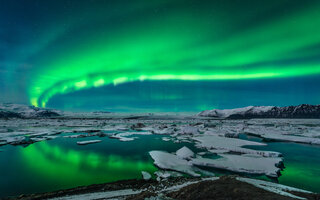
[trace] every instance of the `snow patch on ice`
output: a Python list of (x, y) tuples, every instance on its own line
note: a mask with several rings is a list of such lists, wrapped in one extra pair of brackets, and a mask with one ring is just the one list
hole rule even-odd
[(218, 154), (222, 157), (215, 159), (204, 158), (199, 156), (196, 158), (191, 160), (192, 164), (199, 166), (211, 167), (216, 168), (223, 169), (235, 172), (251, 174), (262, 175), (266, 175), (272, 177), (278, 177), (280, 170), (277, 166), (282, 162), (282, 158), (263, 157), (256, 155), (247, 154), (243, 155), (222, 154)]
[(195, 156), (193, 155), (195, 155), (193, 151), (192, 151), (187, 147), (185, 146), (180, 149), (176, 151), (176, 155), (180, 158), (185, 159), (189, 159), (193, 157)]
[(191, 162), (190, 164), (187, 160), (184, 160), (175, 155), (166, 152), (160, 151), (150, 151), (149, 153), (153, 160), (155, 165), (162, 169), (174, 170), (175, 171), (182, 172), (188, 174), (192, 176), (198, 177), (201, 175), (195, 172), (197, 170), (192, 166)]
[(230, 138), (213, 135), (206, 135), (202, 136), (199, 136), (191, 138), (199, 142), (198, 146), (203, 147), (213, 152), (221, 153), (221, 151), (224, 152), (234, 152), (243, 153), (256, 154), (268, 157), (279, 157), (281, 154), (277, 152), (267, 151), (260, 151), (243, 148), (243, 146), (266, 146), (266, 144), (258, 142), (249, 141), (235, 138)]

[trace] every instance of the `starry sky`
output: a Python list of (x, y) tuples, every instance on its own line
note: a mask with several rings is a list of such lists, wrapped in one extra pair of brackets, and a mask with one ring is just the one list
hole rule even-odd
[(316, 0), (194, 0), (59, 0), (52, 1), (33, 0), (0, 0), (0, 102), (22, 103), (42, 107), (46, 107), (77, 111), (87, 111), (100, 110), (120, 112), (192, 112), (216, 108), (230, 108), (254, 105), (269, 105), (284, 106), (304, 103), (320, 104), (320, 1)]

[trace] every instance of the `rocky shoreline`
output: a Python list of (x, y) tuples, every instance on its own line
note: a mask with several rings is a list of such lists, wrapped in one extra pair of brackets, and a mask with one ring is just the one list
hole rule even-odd
[(56, 200), (71, 199), (126, 199), (130, 200), (151, 199), (173, 199), (182, 200), (201, 199), (205, 200), (212, 199), (218, 200), (227, 199), (263, 199), (268, 200), (275, 199), (282, 200), (297, 199), (320, 200), (320, 194), (311, 193), (301, 190), (276, 184), (273, 185), (280, 185), (278, 189), (283, 187), (282, 192), (276, 189), (276, 186), (271, 190), (264, 188), (242, 181), (243, 178), (235, 176), (221, 176), (223, 177), (201, 178), (189, 178), (183, 177), (171, 178), (159, 181), (153, 179), (149, 180), (124, 180), (111, 183), (88, 185), (90, 186), (82, 186), (74, 188), (38, 194), (31, 194), (5, 198), (2, 200), (29, 200), (52, 199)]

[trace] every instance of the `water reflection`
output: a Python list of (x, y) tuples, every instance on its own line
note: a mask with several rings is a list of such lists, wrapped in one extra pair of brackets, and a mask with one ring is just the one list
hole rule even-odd
[(130, 159), (132, 158), (113, 154), (105, 155), (98, 153), (87, 151), (78, 151), (73, 149), (69, 149), (58, 145), (51, 145), (46, 142), (41, 142), (36, 145), (32, 145), (25, 149), (20, 149), (20, 153), (26, 164), (32, 172), (46, 177), (46, 179), (57, 180), (61, 180), (62, 176), (64, 182), (71, 182), (79, 184), (84, 184), (96, 182), (106, 182), (124, 179), (137, 178), (141, 176), (141, 170), (154, 172), (156, 169), (151, 162), (140, 160)]

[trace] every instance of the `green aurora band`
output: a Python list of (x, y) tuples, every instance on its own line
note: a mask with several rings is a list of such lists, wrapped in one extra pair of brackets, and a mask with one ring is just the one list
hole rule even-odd
[[(181, 7), (164, 2), (169, 8), (160, 14), (154, 14), (150, 17), (138, 14), (145, 8), (123, 10), (127, 15), (136, 17), (128, 17), (123, 21), (116, 21), (108, 26), (115, 17), (105, 17), (98, 14), (86, 16), (88, 23), (104, 24), (100, 28), (93, 31), (87, 30), (77, 36), (78, 30), (86, 29), (87, 25), (77, 22), (73, 22), (68, 34), (72, 33), (75, 39), (64, 41), (60, 51), (52, 51), (49, 57), (39, 59), (37, 66), (46, 66), (37, 70), (29, 88), (29, 98), (32, 105), (44, 107), (52, 97), (58, 94), (66, 94), (74, 91), (104, 86), (110, 84), (118, 84), (135, 81), (152, 80), (183, 80), (187, 81), (208, 80), (231, 80), (293, 77), (320, 74), (320, 62), (311, 59), (301, 62), (283, 62), (315, 56), (316, 52), (308, 47), (320, 42), (320, 15), (320, 3), (307, 6), (295, 12), (289, 12), (282, 16), (277, 16), (271, 20), (267, 20), (245, 29), (240, 29), (239, 26), (254, 21), (254, 16), (268, 11), (278, 5), (263, 5), (258, 9), (250, 11), (248, 15), (230, 16), (213, 6), (203, 7), (200, 11), (187, 7)], [(161, 3), (157, 2), (152, 5), (148, 5), (148, 9), (153, 6), (157, 7)], [(59, 32), (56, 37), (61, 39), (65, 36)], [(175, 3), (179, 5), (184, 2), (176, 1)]]

